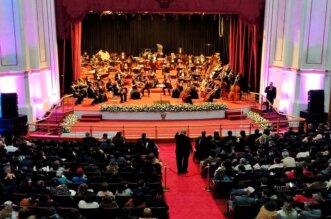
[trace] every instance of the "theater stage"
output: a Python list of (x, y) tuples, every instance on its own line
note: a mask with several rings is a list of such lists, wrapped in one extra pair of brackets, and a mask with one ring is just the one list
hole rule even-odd
[[(221, 135), (226, 135), (228, 130), (232, 130), (236, 136), (241, 130), (245, 130), (248, 134), (257, 127), (253, 124), (251, 120), (246, 118), (247, 112), (252, 108), (257, 108), (258, 106), (253, 97), (247, 94), (243, 95), (244, 100), (238, 101), (231, 101), (224, 99), (215, 99), (214, 103), (218, 104), (222, 103), (228, 106), (226, 110), (188, 112), (117, 112), (100, 111), (102, 104), (117, 106), (127, 106), (152, 105), (160, 103), (168, 103), (174, 105), (179, 104), (183, 104), (181, 99), (172, 98), (168, 95), (164, 95), (160, 90), (155, 89), (151, 92), (150, 96), (146, 95), (139, 100), (133, 100), (129, 99), (124, 103), (120, 103), (120, 99), (116, 96), (109, 98), (107, 102), (94, 105), (92, 105), (92, 99), (84, 99), (82, 103), (73, 107), (73, 113), (78, 116), (78, 120), (71, 128), (70, 133), (59, 133), (55, 135), (35, 132), (29, 135), (47, 138), (70, 139), (76, 140), (82, 138), (86, 132), (91, 132), (94, 137), (101, 137), (103, 133), (107, 133), (110, 137), (120, 130), (126, 138), (130, 140), (136, 140), (144, 131), (151, 138), (157, 139), (159, 141), (166, 140), (172, 140), (177, 130), (186, 129), (190, 137), (194, 138), (200, 135), (201, 131), (205, 130), (208, 135), (212, 135), (215, 130), (219, 131)], [(102, 119), (86, 121), (80, 119), (88, 114), (102, 117)], [(200, 105), (205, 102), (201, 99), (193, 99), (193, 105)]]
[[(174, 105), (183, 103), (181, 99), (172, 98), (168, 95), (164, 95), (156, 90), (152, 90), (151, 95), (145, 95), (139, 100), (129, 100), (124, 103), (120, 103), (119, 97), (114, 96), (104, 103), (91, 106), (92, 99), (85, 99), (81, 104), (74, 107), (74, 112), (79, 118), (78, 122), (71, 128), (71, 133), (61, 134), (67, 137), (82, 137), (85, 132), (91, 130), (96, 137), (101, 136), (105, 131), (112, 135), (118, 131), (122, 131), (127, 138), (135, 139), (139, 137), (142, 132), (146, 132), (150, 138), (173, 138), (175, 132), (182, 129), (186, 129), (191, 137), (196, 137), (200, 134), (202, 130), (206, 130), (208, 134), (212, 134), (215, 130), (219, 130), (223, 136), (229, 130), (233, 130), (235, 134), (239, 134), (240, 130), (246, 130), (248, 133), (253, 127), (250, 120), (246, 118), (246, 115), (251, 108), (257, 106), (250, 96), (245, 95), (243, 101), (232, 101), (220, 99), (215, 99), (213, 103), (222, 103), (227, 106), (227, 110), (204, 111), (190, 112), (166, 112), (164, 113), (158, 112), (100, 112), (101, 104), (128, 106), (137, 105), (152, 105), (160, 103), (168, 103)], [(102, 114), (102, 121), (81, 121), (81, 116), (88, 114)], [(199, 105), (205, 102), (201, 99), (193, 99), (193, 105)], [(228, 118), (231, 113), (237, 113), (237, 118)]]

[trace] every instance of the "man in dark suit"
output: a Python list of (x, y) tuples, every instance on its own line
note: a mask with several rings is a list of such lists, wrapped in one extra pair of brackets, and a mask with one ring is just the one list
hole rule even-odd
[(188, 161), (190, 153), (193, 152), (190, 138), (187, 136), (186, 135), (186, 130), (182, 130), (180, 135), (178, 131), (175, 136), (176, 144), (176, 158), (178, 174), (185, 174), (189, 171), (187, 171), (188, 165)]
[(89, 148), (90, 147), (94, 147), (96, 144), (96, 138), (92, 137), (88, 131), (87, 133), (86, 131), (85, 136), (82, 140), (83, 145)]
[[(265, 90), (267, 100), (272, 104), (274, 103), (274, 99), (276, 98), (277, 90), (276, 92), (276, 87), (273, 86), (273, 82), (270, 82), (269, 86), (266, 87)], [(267, 111), (271, 111), (272, 109), (269, 105), (268, 101), (266, 104), (267, 110)]]

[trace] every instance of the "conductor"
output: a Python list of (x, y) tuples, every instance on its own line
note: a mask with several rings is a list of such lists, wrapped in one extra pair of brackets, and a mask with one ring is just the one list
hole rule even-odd
[(176, 144), (176, 159), (177, 165), (178, 175), (188, 173), (187, 168), (188, 170), (188, 161), (190, 153), (193, 152), (190, 138), (187, 136), (186, 135), (186, 130), (183, 130), (179, 133), (178, 131), (175, 136)]

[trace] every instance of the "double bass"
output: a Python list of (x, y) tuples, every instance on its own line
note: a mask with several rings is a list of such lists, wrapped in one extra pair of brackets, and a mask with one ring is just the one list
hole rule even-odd
[(231, 101), (235, 101), (239, 100), (240, 95), (239, 94), (240, 90), (240, 86), (238, 85), (239, 75), (239, 73), (236, 77), (233, 85), (231, 85), (229, 94), (228, 95), (228, 99), (233, 100)]

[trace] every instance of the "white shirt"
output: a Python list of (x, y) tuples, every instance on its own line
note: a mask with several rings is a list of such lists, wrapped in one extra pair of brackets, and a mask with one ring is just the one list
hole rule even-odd
[(305, 151), (307, 152), (299, 152), (296, 156), (296, 158), (304, 158), (310, 156), (310, 155), (309, 151)]
[(80, 200), (78, 204), (78, 207), (82, 209), (92, 209), (99, 208), (99, 204), (96, 202), (95, 201), (91, 203), (88, 203), (84, 200)]
[(282, 161), (284, 168), (292, 167), (296, 167), (296, 163), (294, 158), (290, 157), (285, 157), (287, 158), (282, 159)]
[(6, 149), (7, 153), (9, 153), (17, 151), (19, 149), (17, 147), (10, 145), (8, 145), (4, 147)]

